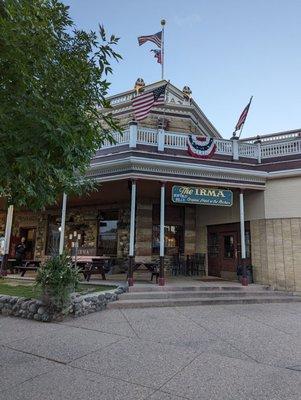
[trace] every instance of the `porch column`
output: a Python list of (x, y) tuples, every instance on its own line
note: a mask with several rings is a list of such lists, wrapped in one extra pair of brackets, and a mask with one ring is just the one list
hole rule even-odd
[(63, 197), (62, 205), (61, 224), (60, 236), (59, 247), (59, 255), (62, 255), (64, 250), (64, 244), (65, 230), (66, 212), (67, 195), (64, 192)]
[(164, 241), (165, 237), (164, 233), (165, 223), (165, 182), (161, 183), (161, 187), (160, 208), (160, 260), (159, 281), (159, 286), (164, 286), (165, 284), (164, 271), (164, 255), (165, 245)]
[(242, 189), (240, 192), (240, 226), (241, 246), (241, 259), (243, 270), (242, 285), (244, 286), (248, 286), (248, 282), (246, 264), (246, 256), (245, 235), (245, 227), (244, 206), (244, 194)]
[(6, 276), (7, 274), (7, 262), (9, 255), (10, 242), (12, 226), (13, 218), (13, 211), (14, 207), (13, 205), (9, 205), (7, 213), (5, 231), (5, 232), (4, 253), (1, 265), (0, 272), (0, 276)]
[(130, 232), (129, 253), (129, 263), (128, 278), (128, 282), (129, 286), (133, 286), (134, 283), (133, 278), (133, 269), (134, 259), (135, 237), (135, 220), (136, 212), (135, 214), (136, 208), (136, 181), (132, 179), (131, 192), (131, 204), (130, 225)]

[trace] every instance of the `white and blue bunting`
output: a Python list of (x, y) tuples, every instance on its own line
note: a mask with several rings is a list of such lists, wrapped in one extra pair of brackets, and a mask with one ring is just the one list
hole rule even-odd
[(187, 143), (188, 149), (188, 153), (193, 157), (207, 159), (205, 158), (210, 158), (215, 154), (216, 150), (216, 145), (213, 138), (207, 137), (198, 137), (194, 135), (189, 135), (188, 138)]

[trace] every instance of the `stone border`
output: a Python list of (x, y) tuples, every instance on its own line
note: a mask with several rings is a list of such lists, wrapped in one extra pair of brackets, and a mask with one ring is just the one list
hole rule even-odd
[(82, 295), (78, 293), (71, 294), (71, 304), (64, 313), (58, 314), (51, 313), (45, 304), (40, 300), (38, 300), (21, 297), (5, 295), (0, 295), (0, 314), (7, 316), (12, 316), (35, 320), (37, 321), (48, 322), (55, 320), (61, 320), (65, 316), (79, 317), (91, 313), (104, 310), (109, 302), (112, 302), (118, 300), (120, 294), (128, 291), (128, 285), (127, 284), (118, 286), (116, 289), (107, 290), (109, 291), (94, 292)]

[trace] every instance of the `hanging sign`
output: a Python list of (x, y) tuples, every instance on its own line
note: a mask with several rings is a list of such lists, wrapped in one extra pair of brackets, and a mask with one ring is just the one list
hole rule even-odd
[(198, 137), (194, 135), (189, 135), (188, 138), (187, 143), (188, 153), (193, 157), (205, 159), (210, 158), (215, 154), (216, 150), (216, 145), (213, 138), (209, 137)]
[(233, 205), (233, 192), (230, 190), (219, 189), (213, 188), (193, 187), (183, 186), (172, 186), (172, 200), (174, 203), (191, 204), (207, 205), (220, 206), (228, 206), (228, 207)]

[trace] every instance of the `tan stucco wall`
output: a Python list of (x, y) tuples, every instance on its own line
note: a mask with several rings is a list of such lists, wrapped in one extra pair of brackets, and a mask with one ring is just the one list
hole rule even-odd
[(295, 177), (293, 178), (289, 178), (268, 180), (266, 185), (265, 196), (265, 216), (267, 219), (274, 218), (288, 218), (301, 217), (301, 177)]

